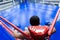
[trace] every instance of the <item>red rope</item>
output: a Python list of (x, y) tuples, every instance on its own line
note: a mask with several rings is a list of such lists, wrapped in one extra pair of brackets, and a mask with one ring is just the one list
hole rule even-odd
[(59, 9), (52, 23), (52, 25), (50, 25), (50, 28), (48, 32), (48, 35), (51, 35), (52, 31), (57, 20), (60, 12), (60, 9)]
[(14, 28), (24, 35), (26, 38), (30, 38), (30, 36), (23, 32), (23, 31), (13, 24), (6, 19), (1, 16), (0, 17), (1, 18), (9, 24)]

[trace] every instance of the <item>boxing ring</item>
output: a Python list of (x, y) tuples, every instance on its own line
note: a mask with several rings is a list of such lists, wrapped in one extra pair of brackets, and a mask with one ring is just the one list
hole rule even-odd
[[(10, 23), (11, 22), (15, 25), (16, 25), (16, 26), (10, 25), (13, 26), (15, 29), (17, 29), (19, 32), (23, 33), (24, 35), (27, 36), (27, 39), (29, 36), (22, 32), (22, 30), (25, 30), (23, 29), (24, 26), (24, 28), (30, 26), (30, 24), (29, 24), (29, 19), (31, 16), (36, 15), (39, 16), (40, 19), (42, 20), (40, 21), (41, 22), (41, 25), (44, 25), (45, 24), (45, 22), (52, 22), (57, 12), (57, 10), (60, 8), (58, 6), (52, 6), (52, 5), (42, 5), (42, 4), (24, 4), (24, 5), (21, 4), (21, 5), (18, 5), (13, 8), (10, 9), (8, 9), (4, 11), (2, 11), (0, 15), (6, 18), (7, 20), (6, 20), (8, 23), (5, 23), (6, 25), (4, 25), (4, 23), (3, 22), (6, 22), (4, 21), (2, 22), (1, 20), (0, 23), (3, 23), (1, 24), (4, 27), (5, 26), (5, 29), (7, 28), (8, 31), (9, 33), (8, 33), (10, 35), (13, 36), (13, 34), (12, 34), (13, 32), (7, 27), (7, 25), (9, 26), (8, 24), (12, 24)], [(58, 34), (58, 31), (56, 33), (52, 35), (51, 40), (58, 40), (57, 38), (59, 38), (59, 36), (55, 35)], [(58, 26), (60, 22), (60, 21), (57, 21), (56, 26)], [(59, 30), (58, 27), (56, 27), (57, 30)], [(21, 28), (22, 30), (21, 31), (19, 31), (20, 29), (19, 28)], [(12, 40), (16, 40), (12, 38)], [(10, 22), (7, 21), (8, 19)], [(5, 15), (4, 13), (6, 13)], [(13, 15), (12, 13), (14, 13)], [(47, 15), (49, 15), (49, 17)], [(43, 17), (44, 15), (45, 17)], [(19, 27), (18, 29), (17, 27)], [(56, 38), (54, 36), (56, 36)], [(55, 39), (53, 39), (54, 37)], [(49, 8), (51, 8), (49, 9)], [(8, 11), (8, 10), (10, 10)], [(8, 14), (8, 13), (10, 13)], [(18, 15), (18, 14), (20, 14)], [(47, 17), (45, 18), (45, 17)], [(43, 19), (45, 19), (43, 20)], [(23, 21), (21, 22), (21, 21)], [(16, 26), (18, 26), (16, 27)], [(46, 8), (47, 7), (47, 8)], [(12, 14), (12, 15), (11, 14)], [(29, 17), (28, 16), (29, 16)], [(2, 19), (1, 19), (2, 20)], [(27, 19), (28, 19), (28, 20)], [(26, 20), (27, 20), (27, 21)], [(57, 24), (58, 23), (58, 24)], [(19, 27), (20, 26), (20, 27)], [(2, 39), (1, 39), (2, 40)], [(9, 40), (9, 39), (8, 40)]]

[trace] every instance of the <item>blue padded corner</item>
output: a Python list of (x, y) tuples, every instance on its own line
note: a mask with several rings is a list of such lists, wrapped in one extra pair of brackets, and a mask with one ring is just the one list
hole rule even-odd
[(2, 26), (1, 24), (0, 27), (0, 40), (15, 40), (15, 38), (6, 31)]

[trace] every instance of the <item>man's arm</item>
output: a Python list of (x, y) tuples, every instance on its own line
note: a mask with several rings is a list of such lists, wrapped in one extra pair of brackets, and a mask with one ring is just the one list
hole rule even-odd
[(13, 30), (13, 33), (15, 38), (20, 38), (21, 40), (24, 36), (16, 30)]
[[(14, 37), (17, 38), (21, 39), (25, 39), (25, 36), (17, 31), (17, 30), (12, 31), (14, 32)], [(28, 35), (29, 35), (29, 32), (27, 31), (23, 31)]]
[[(50, 30), (50, 25), (53, 25), (49, 22), (47, 22), (44, 24), (49, 27)], [(52, 31), (52, 33), (56, 32), (55, 26)]]
[(52, 33), (56, 32), (56, 30), (54, 26)]

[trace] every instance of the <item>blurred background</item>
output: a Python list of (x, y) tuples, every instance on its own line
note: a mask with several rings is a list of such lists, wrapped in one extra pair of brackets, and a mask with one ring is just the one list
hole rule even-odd
[[(60, 6), (60, 0), (0, 0), (0, 16), (2, 16), (7, 19), (7, 20), (11, 22), (18, 27), (23, 30), (25, 30), (25, 26), (26, 27), (30, 26), (30, 22), (29, 21), (31, 16), (35, 16), (34, 15), (39, 17), (40, 18), (40, 22), (41, 24), (39, 25), (46, 25), (44, 24), (48, 22), (52, 23), (55, 16)], [(55, 25), (56, 31), (51, 37), (50, 39), (53, 40), (59, 40), (60, 34), (59, 30), (60, 32), (60, 16), (59, 14), (58, 20), (57, 20)], [(4, 23), (5, 22), (5, 24), (7, 24), (9, 28), (12, 28), (13, 29), (9, 24), (4, 21), (1, 19)]]

